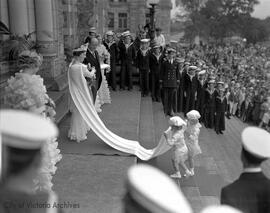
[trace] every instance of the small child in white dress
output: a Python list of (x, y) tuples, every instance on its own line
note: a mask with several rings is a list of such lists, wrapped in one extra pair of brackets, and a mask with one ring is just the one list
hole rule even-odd
[(187, 118), (187, 125), (186, 129), (184, 133), (185, 139), (186, 144), (188, 148), (188, 160), (190, 168), (191, 176), (195, 175), (194, 174), (194, 156), (195, 156), (201, 153), (201, 149), (198, 142), (198, 138), (200, 133), (201, 124), (199, 122), (200, 117), (201, 117), (199, 112), (195, 110), (192, 110), (186, 114)]
[(170, 118), (169, 123), (170, 124), (170, 128), (164, 132), (164, 135), (168, 144), (173, 147), (173, 157), (172, 155), (173, 166), (175, 170), (175, 174), (170, 175), (173, 178), (181, 178), (181, 175), (179, 165), (182, 167), (185, 172), (185, 176), (191, 176), (190, 172), (185, 164), (186, 159), (187, 161), (188, 149), (185, 143), (184, 136), (184, 127), (186, 124), (179, 116), (175, 116)]

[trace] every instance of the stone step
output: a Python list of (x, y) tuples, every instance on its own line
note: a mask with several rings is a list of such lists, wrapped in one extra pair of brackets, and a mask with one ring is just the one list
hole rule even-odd
[(64, 117), (68, 114), (69, 110), (68, 104), (68, 100), (69, 96), (67, 92), (65, 92), (61, 99), (61, 100), (56, 106), (56, 110), (55, 110), (56, 112), (55, 121), (58, 125)]
[(55, 102), (56, 107), (55, 112), (56, 110), (55, 122), (58, 124), (65, 116), (68, 112), (69, 111), (68, 106), (68, 91), (66, 88), (66, 90), (59, 92), (52, 91), (48, 91), (48, 94), (51, 99)]

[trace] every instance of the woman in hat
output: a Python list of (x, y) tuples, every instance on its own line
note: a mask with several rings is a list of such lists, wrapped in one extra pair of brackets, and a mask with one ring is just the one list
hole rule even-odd
[[(87, 47), (87, 45), (82, 45), (82, 46), (73, 50), (73, 59), (69, 67), (68, 74), (69, 85), (70, 91), (74, 90), (78, 90), (83, 93), (86, 93), (87, 97), (93, 101), (93, 97), (92, 96), (91, 91), (87, 86), (85, 89), (84, 85), (87, 85), (85, 77), (87, 77), (93, 80), (95, 77), (95, 71), (93, 68), (90, 73), (90, 67), (88, 67), (81, 62), (83, 62), (86, 55)], [(70, 110), (72, 113), (69, 132), (68, 133), (68, 137), (72, 140), (74, 140), (79, 143), (80, 142), (87, 139), (87, 133), (90, 129), (89, 127), (84, 120), (75, 103), (74, 99), (78, 98), (76, 96), (71, 94), (71, 97)]]
[(181, 178), (181, 177), (180, 169), (179, 164), (184, 171), (185, 171), (185, 175), (183, 176), (188, 176), (192, 175), (185, 163), (188, 157), (188, 149), (185, 142), (184, 133), (184, 126), (187, 124), (178, 116), (173, 116), (175, 117), (171, 117), (169, 121), (170, 127), (167, 131), (164, 132), (164, 135), (168, 144), (173, 147), (173, 153), (172, 158), (173, 166), (175, 170), (175, 173), (170, 176), (173, 178)]
[(199, 154), (202, 153), (201, 149), (199, 145), (198, 140), (200, 132), (201, 125), (199, 122), (199, 120), (201, 116), (199, 112), (195, 110), (192, 110), (186, 114), (187, 118), (187, 126), (184, 133), (185, 137), (185, 141), (188, 148), (188, 158), (191, 175), (192, 177), (194, 174), (194, 157)]
[(109, 92), (108, 84), (106, 76), (106, 72), (110, 72), (110, 69), (108, 68), (102, 68), (103, 63), (104, 64), (106, 64), (110, 65), (110, 54), (105, 47), (102, 42), (102, 38), (100, 34), (98, 34), (97, 37), (98, 41), (98, 45), (96, 49), (97, 53), (98, 52), (101, 68), (102, 81), (100, 87), (98, 91), (98, 94), (101, 106), (102, 105), (111, 103), (110, 90)]
[(225, 130), (225, 113), (227, 104), (227, 100), (224, 93), (225, 90), (223, 88), (219, 89), (219, 90), (218, 94), (215, 99), (215, 130), (217, 134), (223, 134), (223, 132), (221, 132)]
[[(40, 67), (42, 63), (42, 56), (38, 54), (34, 51), (27, 50), (22, 52), (19, 56), (18, 65), (21, 71), (17, 73), (16, 72), (15, 77), (11, 77), (8, 81), (7, 87), (5, 88), (6, 94), (4, 103), (7, 108), (24, 110), (39, 114), (49, 119), (54, 119), (55, 113), (55, 105), (53, 101), (48, 97), (46, 88), (43, 83), (43, 79), (38, 75), (36, 74)], [(50, 141), (49, 139), (42, 150), (42, 164), (40, 172), (38, 177), (35, 181), (37, 190), (47, 191), (51, 190), (52, 185), (51, 180), (57, 169), (56, 163), (60, 161), (62, 157), (60, 151), (57, 147), (58, 143), (55, 138)]]

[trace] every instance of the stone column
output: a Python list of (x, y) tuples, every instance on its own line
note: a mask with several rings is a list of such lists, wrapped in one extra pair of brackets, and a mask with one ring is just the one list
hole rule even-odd
[[(36, 32), (35, 15), (34, 0), (27, 0), (28, 18), (28, 32), (30, 33), (35, 32)], [(32, 35), (32, 39), (35, 40), (36, 40), (36, 34), (34, 33)]]
[(27, 0), (8, 0), (8, 4), (9, 20), (9, 24), (10, 30), (13, 34), (22, 35), (27, 34), (29, 33), (28, 20), (28, 19)]
[(40, 53), (44, 55), (45, 56), (56, 56), (57, 54), (57, 46), (54, 40), (54, 36), (53, 13), (53, 9), (52, 0), (36, 0), (34, 1), (35, 5), (35, 16), (36, 20), (37, 40), (37, 45), (38, 43)]
[(0, 19), (5, 25), (9, 27), (9, 23), (8, 8), (8, 0), (0, 0)]

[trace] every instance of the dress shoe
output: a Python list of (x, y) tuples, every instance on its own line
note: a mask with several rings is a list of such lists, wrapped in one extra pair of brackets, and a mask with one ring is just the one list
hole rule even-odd
[(223, 132), (221, 131), (218, 132), (221, 134), (223, 134)]
[(219, 134), (221, 132), (217, 131), (216, 130), (216, 134)]

